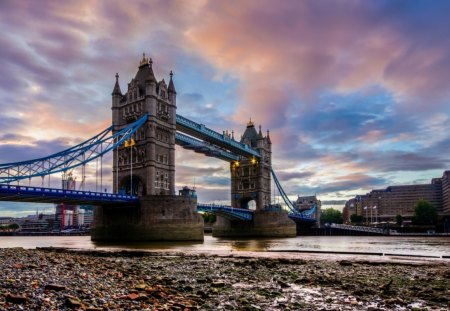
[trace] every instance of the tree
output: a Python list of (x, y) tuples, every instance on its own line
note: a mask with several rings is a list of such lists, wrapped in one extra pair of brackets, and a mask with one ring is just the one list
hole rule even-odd
[(342, 212), (336, 209), (331, 208), (327, 208), (327, 209), (322, 210), (321, 219), (321, 223), (337, 223), (339, 224), (343, 222), (343, 219)]
[(201, 214), (203, 218), (205, 223), (214, 223), (216, 220), (216, 215), (212, 213), (206, 212)]
[(363, 221), (363, 216), (354, 214), (353, 213), (350, 217), (351, 224), (352, 223), (362, 223)]
[(425, 200), (419, 200), (415, 206), (413, 221), (414, 224), (419, 225), (433, 225), (436, 223), (438, 215), (436, 209), (432, 204)]
[(401, 226), (403, 222), (403, 218), (402, 215), (398, 214), (396, 217), (396, 224), (399, 226)]

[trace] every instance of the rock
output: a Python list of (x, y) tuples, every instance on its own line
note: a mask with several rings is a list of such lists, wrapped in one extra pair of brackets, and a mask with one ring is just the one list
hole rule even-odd
[(61, 291), (66, 290), (66, 287), (62, 285), (56, 284), (47, 284), (44, 289), (44, 290)]
[(215, 288), (221, 288), (225, 286), (225, 282), (221, 281), (215, 281), (211, 283), (211, 286)]
[(66, 305), (70, 308), (77, 308), (81, 307), (82, 303), (81, 302), (78, 298), (74, 297), (70, 297), (66, 298)]
[(289, 284), (281, 280), (278, 280), (277, 282), (280, 286), (282, 288), (289, 288), (290, 286)]
[(393, 279), (390, 279), (388, 283), (387, 281), (387, 283), (380, 286), (379, 288), (385, 293), (387, 293), (390, 289), (391, 284), (393, 283)]
[(129, 294), (125, 297), (130, 300), (135, 300), (139, 298), (140, 297), (139, 294), (133, 293)]
[(202, 298), (208, 298), (209, 295), (204, 291), (202, 290), (198, 290), (197, 293), (197, 295), (201, 297)]
[(8, 293), (5, 298), (6, 302), (10, 302), (16, 304), (22, 304), (27, 302), (28, 300), (28, 298), (24, 296), (19, 295), (15, 295)]
[(349, 261), (345, 260), (341, 260), (340, 262), (339, 260), (339, 265), (344, 266), (353, 266), (353, 263)]
[(134, 289), (140, 291), (145, 291), (147, 287), (147, 285), (145, 284), (139, 284), (135, 286)]

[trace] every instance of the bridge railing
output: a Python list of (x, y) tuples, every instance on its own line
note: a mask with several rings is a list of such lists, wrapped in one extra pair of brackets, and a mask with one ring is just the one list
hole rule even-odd
[(0, 184), (0, 193), (7, 193), (27, 195), (46, 195), (57, 196), (62, 198), (69, 197), (77, 198), (96, 199), (120, 200), (131, 201), (136, 201), (138, 198), (135, 196), (125, 195), (106, 193), (86, 191), (76, 190), (70, 190), (50, 188), (40, 187), (22, 186), (14, 185)]
[(362, 226), (358, 226), (342, 224), (333, 224), (335, 223), (331, 224), (331, 227), (339, 229), (342, 229), (355, 231), (373, 233), (383, 234), (387, 231), (383, 230), (385, 229), (377, 228)]
[(199, 211), (206, 212), (210, 212), (219, 214), (223, 214), (233, 217), (231, 218), (235, 218), (243, 220), (252, 220), (253, 218), (253, 211), (247, 209), (235, 208), (228, 206), (212, 204), (204, 204), (200, 203), (196, 205)]

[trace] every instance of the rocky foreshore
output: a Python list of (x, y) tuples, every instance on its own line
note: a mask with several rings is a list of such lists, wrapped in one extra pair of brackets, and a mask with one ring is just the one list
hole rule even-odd
[(350, 260), (337, 257), (333, 260), (325, 260), (304, 256), (284, 256), (278, 258), (206, 255), (202, 254), (127, 252), (74, 251), (60, 249), (47, 249), (29, 250), (18, 248), (0, 249), (0, 310), (247, 310), (448, 310), (450, 306), (450, 263), (444, 260), (428, 261), (388, 261)]

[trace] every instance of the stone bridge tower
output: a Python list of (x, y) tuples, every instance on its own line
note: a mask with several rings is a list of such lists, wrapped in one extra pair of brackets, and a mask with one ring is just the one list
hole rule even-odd
[(264, 137), (261, 131), (260, 125), (258, 133), (255, 128), (254, 123), (250, 120), (242, 137), (240, 142), (245, 144), (259, 151), (261, 158), (243, 158), (238, 162), (233, 162), (230, 164), (231, 178), (231, 194), (232, 206), (236, 208), (249, 208), (249, 202), (254, 200), (256, 204), (256, 210), (262, 210), (265, 206), (270, 204), (271, 200), (271, 142), (269, 133)]
[(171, 72), (169, 86), (165, 83), (164, 79), (158, 82), (153, 72), (151, 59), (146, 58), (144, 54), (134, 78), (130, 82), (126, 93), (122, 94), (118, 81), (119, 77), (116, 73), (116, 82), (112, 94), (112, 119), (115, 132), (124, 128), (144, 115), (149, 114), (149, 120), (133, 135), (133, 139), (113, 152), (113, 188), (115, 193), (119, 193), (139, 195), (173, 195), (175, 191), (175, 144), (176, 122), (176, 93)]

